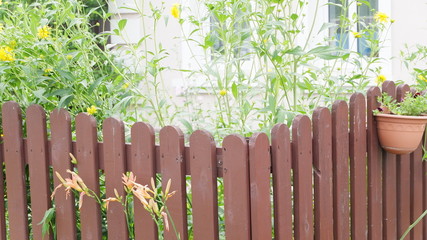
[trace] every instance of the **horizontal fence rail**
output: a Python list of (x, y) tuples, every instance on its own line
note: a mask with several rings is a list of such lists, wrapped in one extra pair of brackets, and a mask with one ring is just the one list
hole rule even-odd
[[(137, 176), (137, 182), (146, 185), (152, 178), (165, 188), (169, 178), (172, 182), (171, 190), (177, 193), (166, 203), (181, 239), (249, 239), (259, 240), (312, 239), (372, 239), (398, 239), (427, 207), (427, 165), (422, 160), (422, 145), (412, 154), (396, 155), (383, 151), (378, 142), (375, 120), (371, 112), (378, 107), (377, 97), (383, 92), (399, 99), (410, 89), (407, 85), (396, 86), (392, 81), (386, 81), (381, 88), (373, 87), (365, 94), (353, 93), (348, 103), (341, 100), (334, 103), (331, 109), (318, 107), (311, 117), (300, 115), (295, 118), (290, 128), (284, 124), (278, 124), (271, 130), (270, 139), (266, 133), (256, 133), (248, 139), (238, 135), (228, 135), (218, 147), (209, 131), (198, 130), (191, 134), (186, 147), (184, 135), (179, 128), (172, 126), (162, 128), (157, 137), (153, 127), (146, 123), (138, 122), (133, 125), (130, 132), (130, 142), (125, 142), (124, 122), (113, 118), (105, 119), (102, 124), (102, 142), (98, 142), (97, 123), (94, 117), (82, 112), (73, 119), (65, 109), (55, 110), (48, 116), (40, 106), (32, 105), (26, 111), (23, 125), (21, 108), (13, 101), (2, 105), (2, 123), (3, 135), (0, 147), (0, 161), (4, 164), (0, 175), (0, 191), (5, 197), (0, 200), (0, 239), (53, 239), (53, 232), (42, 237), (42, 227), (39, 223), (48, 209), (55, 205), (55, 222), (57, 239), (104, 239), (128, 239), (131, 234), (137, 239), (158, 239), (159, 232), (153, 220), (136, 198), (134, 206), (134, 233), (129, 232), (125, 214), (120, 203), (111, 202), (105, 216), (94, 199), (85, 197), (82, 208), (78, 210), (75, 198), (67, 197), (63, 189), (59, 189), (52, 201), (50, 196), (54, 187), (61, 183), (54, 173), (69, 176), (67, 170), (77, 168), (85, 183), (97, 194), (105, 191), (105, 198), (126, 194), (120, 176), (130, 170)], [(422, 220), (405, 239), (427, 239), (427, 220)], [(163, 237), (168, 240), (176, 239), (174, 231), (166, 231)], [(71, 162), (69, 152), (76, 156), (77, 162)], [(71, 131), (75, 120), (75, 134)]]

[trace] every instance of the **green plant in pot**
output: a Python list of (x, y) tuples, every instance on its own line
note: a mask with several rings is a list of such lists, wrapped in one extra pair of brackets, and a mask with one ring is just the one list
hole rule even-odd
[(387, 151), (394, 154), (407, 154), (413, 152), (419, 145), (422, 139), (423, 134), (425, 130), (425, 126), (427, 122), (427, 96), (420, 93), (416, 93), (408, 92), (401, 101), (397, 101), (387, 94), (385, 92), (381, 97), (377, 98), (381, 105), (378, 109), (373, 112), (375, 116), (377, 124), (378, 135), (381, 146)]

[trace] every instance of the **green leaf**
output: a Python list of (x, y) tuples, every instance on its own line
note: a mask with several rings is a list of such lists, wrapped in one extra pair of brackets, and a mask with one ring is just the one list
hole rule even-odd
[(231, 88), (232, 92), (233, 95), (236, 100), (238, 96), (238, 88), (236, 83), (233, 83)]
[(123, 30), (125, 27), (127, 23), (127, 19), (121, 19), (118, 23), (118, 27), (120, 31), (124, 31)]
[(289, 49), (284, 52), (286, 54), (299, 55), (303, 55), (304, 53), (303, 49), (299, 46), (296, 47), (292, 49)]
[(104, 76), (100, 77), (93, 82), (89, 87), (88, 92), (88, 93), (90, 96), (93, 92), (100, 84), (107, 76)]
[(191, 124), (186, 120), (184, 119), (179, 119), (180, 122), (186, 127), (187, 131), (191, 133), (194, 132), (194, 131)]
[(59, 108), (64, 108), (68, 106), (70, 102), (74, 99), (74, 96), (72, 95), (69, 95), (62, 97), (58, 105)]
[(44, 236), (48, 233), (50, 225), (52, 220), (55, 216), (55, 208), (53, 207), (49, 209), (45, 212), (43, 219), (38, 223), (38, 225), (42, 225), (42, 235)]

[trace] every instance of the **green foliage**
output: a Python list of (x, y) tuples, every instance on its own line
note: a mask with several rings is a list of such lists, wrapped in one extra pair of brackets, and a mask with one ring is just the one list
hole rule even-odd
[(427, 96), (419, 93), (414, 94), (409, 91), (402, 100), (398, 102), (386, 93), (383, 93), (381, 97), (377, 99), (381, 104), (381, 111), (377, 110), (374, 111), (374, 114), (385, 112), (383, 113), (389, 113), (398, 115), (417, 116), (423, 115), (427, 114)]
[(48, 1), (35, 1), (30, 4), (19, 2), (11, 2), (0, 6), (0, 12), (2, 28), (0, 35), (0, 53), (0, 91), (0, 102), (12, 100), (17, 101), (24, 109), (31, 104), (40, 104), (49, 112), (58, 107), (65, 108), (74, 115), (80, 112), (89, 112), (88, 108), (93, 107), (91, 113), (100, 121), (110, 116), (120, 116), (127, 121), (126, 108), (137, 101), (138, 95), (132, 89), (141, 79), (125, 74), (126, 68), (118, 61), (113, 53), (105, 48), (107, 37), (93, 34), (89, 15), (94, 12), (86, 13), (87, 9), (80, 1), (50, 0)]

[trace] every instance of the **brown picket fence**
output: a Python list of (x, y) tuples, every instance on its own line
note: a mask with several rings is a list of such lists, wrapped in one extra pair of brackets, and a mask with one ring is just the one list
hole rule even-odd
[[(53, 206), (50, 198), (52, 186), (60, 183), (53, 177), (51, 167), (66, 177), (66, 170), (77, 166), (80, 175), (91, 189), (100, 192), (100, 168), (105, 176), (106, 197), (114, 197), (114, 188), (123, 194), (121, 175), (128, 170), (134, 172), (139, 183), (148, 183), (157, 173), (161, 174), (163, 186), (169, 178), (177, 194), (168, 201), (170, 212), (182, 239), (188, 239), (187, 191), (191, 190), (192, 238), (199, 240), (220, 239), (221, 224), (225, 224), (225, 238), (229, 240), (348, 239), (363, 240), (398, 239), (412, 222), (427, 208), (427, 163), (422, 161), (422, 147), (407, 155), (394, 155), (383, 151), (379, 145), (372, 110), (378, 107), (376, 99), (382, 93), (379, 87), (371, 87), (366, 94), (354, 93), (348, 102), (336, 100), (331, 110), (319, 106), (311, 117), (300, 115), (295, 118), (290, 129), (286, 124), (278, 124), (271, 130), (271, 140), (265, 133), (257, 133), (247, 139), (235, 134), (226, 137), (218, 148), (210, 133), (199, 129), (190, 135), (188, 147), (180, 128), (169, 126), (161, 128), (157, 145), (155, 132), (149, 124), (138, 122), (131, 127), (131, 143), (125, 143), (124, 123), (111, 117), (103, 121), (103, 142), (98, 142), (97, 123), (92, 116), (82, 113), (75, 117), (75, 141), (73, 141), (70, 114), (62, 109), (51, 112), (48, 129), (44, 110), (35, 104), (26, 110), (26, 131), (23, 131), (20, 106), (14, 102), (7, 102), (2, 106), (3, 141), (0, 146), (1, 156), (6, 176), (0, 176), (0, 194), (7, 196), (7, 201), (0, 199), (0, 239), (22, 240), (27, 239), (42, 239), (40, 222), (46, 210)], [(86, 198), (79, 215), (73, 198), (66, 198), (62, 189), (54, 198), (56, 209), (56, 227), (58, 239), (77, 239), (78, 231), (82, 239), (102, 239), (101, 209), (92, 199)], [(106, 215), (108, 226), (108, 239), (116, 240), (129, 239), (125, 217), (121, 204), (112, 202)], [(141, 204), (135, 204), (135, 239), (157, 240), (157, 228)], [(386, 81), (381, 90), (399, 98), (410, 88), (406, 85), (395, 86), (394, 82)], [(422, 220), (406, 239), (427, 239), (427, 220)], [(224, 223), (219, 221), (217, 178), (223, 178)], [(73, 153), (79, 161), (73, 166), (68, 153)], [(165, 232), (165, 240), (175, 239), (173, 232)], [(76, 217), (80, 216), (80, 230), (76, 226)], [(29, 218), (33, 222), (29, 228)], [(27, 178), (30, 184), (28, 193)], [(43, 238), (52, 239), (51, 235)]]

